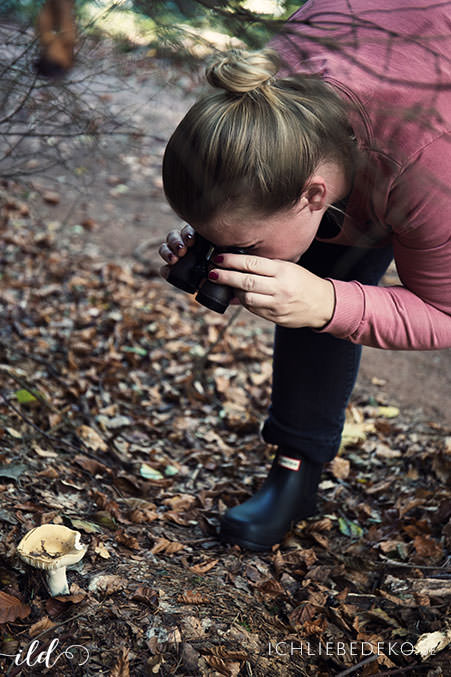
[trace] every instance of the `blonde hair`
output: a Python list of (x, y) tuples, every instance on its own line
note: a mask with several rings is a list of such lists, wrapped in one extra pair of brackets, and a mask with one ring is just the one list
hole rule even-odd
[(222, 56), (206, 69), (207, 80), (214, 87), (223, 90), (206, 95), (191, 107), (170, 138), (163, 158), (163, 185), (168, 202), (180, 218), (194, 225), (203, 224), (225, 209), (238, 209), (246, 212), (269, 215), (293, 206), (297, 202), (320, 161), (325, 159), (338, 161), (349, 176), (354, 162), (355, 145), (345, 103), (332, 89), (318, 78), (305, 75), (281, 79), (275, 77), (279, 69), (278, 55), (273, 50), (266, 49), (255, 52), (234, 50)]

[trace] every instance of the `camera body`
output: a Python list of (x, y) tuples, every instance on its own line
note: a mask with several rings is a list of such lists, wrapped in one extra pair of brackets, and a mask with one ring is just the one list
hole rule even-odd
[(194, 245), (188, 249), (187, 254), (171, 267), (168, 275), (167, 281), (182, 290), (192, 294), (196, 292), (196, 301), (208, 308), (219, 313), (224, 313), (234, 295), (233, 287), (213, 283), (208, 280), (208, 273), (212, 266), (211, 261), (218, 253), (234, 253), (247, 254), (248, 248), (231, 247), (225, 248), (217, 247), (196, 232)]

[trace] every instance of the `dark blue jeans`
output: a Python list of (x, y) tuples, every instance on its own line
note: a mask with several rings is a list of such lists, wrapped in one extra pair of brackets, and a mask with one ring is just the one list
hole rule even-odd
[[(266, 442), (282, 446), (294, 456), (306, 457), (312, 461), (324, 463), (333, 459), (339, 448), (345, 417), (345, 410), (350, 398), (357, 376), (361, 355), (362, 347), (326, 333), (320, 335), (308, 328), (287, 328), (276, 325), (274, 346), (272, 399), (268, 417), (261, 433)], [(393, 258), (392, 246), (368, 249), (329, 244), (315, 240), (298, 263), (317, 275), (348, 281), (355, 280), (368, 285), (377, 285)]]

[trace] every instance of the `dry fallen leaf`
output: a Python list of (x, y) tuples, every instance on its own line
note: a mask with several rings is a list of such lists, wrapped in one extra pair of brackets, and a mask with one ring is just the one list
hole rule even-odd
[(422, 660), (426, 660), (430, 656), (439, 652), (446, 648), (451, 642), (451, 629), (448, 629), (444, 632), (437, 631), (429, 633), (425, 633), (420, 636), (417, 641), (414, 648), (416, 653), (421, 656)]
[(159, 591), (154, 589), (147, 586), (139, 586), (132, 595), (132, 599), (138, 601), (143, 602), (153, 608), (158, 607), (159, 597)]
[(120, 655), (112, 669), (110, 673), (109, 677), (130, 677), (129, 664), (129, 649), (125, 647), (122, 647)]
[(57, 624), (50, 620), (48, 616), (45, 616), (32, 625), (29, 629), (28, 633), (30, 637), (34, 637), (42, 632), (51, 628)]
[(338, 479), (346, 479), (349, 475), (351, 466), (350, 461), (339, 456), (337, 456), (331, 461), (329, 466), (331, 470), (333, 475)]
[(83, 425), (78, 428), (77, 432), (80, 436), (88, 447), (94, 451), (100, 450), (101, 451), (107, 451), (108, 447), (104, 440), (100, 436), (95, 430), (88, 426)]
[(13, 622), (18, 618), (22, 619), (27, 617), (31, 613), (31, 608), (27, 605), (22, 603), (19, 599), (0, 590), (0, 624), (9, 622)]
[(121, 530), (115, 531), (115, 537), (118, 542), (124, 545), (128, 548), (134, 550), (140, 550), (141, 547), (137, 538)]
[(414, 545), (416, 552), (415, 561), (431, 563), (439, 563), (443, 557), (443, 549), (440, 543), (427, 534), (420, 534), (414, 537)]
[(153, 546), (150, 551), (151, 553), (156, 554), (160, 553), (171, 554), (177, 553), (185, 548), (183, 544), (178, 542), (170, 541), (164, 538), (156, 538)]
[(52, 191), (47, 190), (43, 193), (42, 197), (45, 202), (52, 205), (58, 205), (60, 201), (60, 197), (59, 193)]
[(127, 581), (118, 575), (106, 575), (98, 574), (93, 577), (90, 582), (88, 587), (88, 591), (105, 593), (106, 595), (110, 595), (123, 589), (127, 586)]
[(201, 563), (191, 566), (190, 569), (193, 573), (202, 574), (206, 573), (212, 569), (219, 561), (219, 559), (209, 559)]
[(178, 601), (185, 604), (207, 604), (211, 602), (210, 598), (206, 596), (201, 593), (194, 591), (187, 590), (182, 594), (178, 596)]
[(100, 543), (94, 548), (95, 553), (97, 554), (104, 559), (109, 559), (111, 556), (104, 544)]

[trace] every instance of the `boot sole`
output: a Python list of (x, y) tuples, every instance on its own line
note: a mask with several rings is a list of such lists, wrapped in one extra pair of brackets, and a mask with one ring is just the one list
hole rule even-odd
[(281, 542), (284, 538), (298, 522), (309, 517), (316, 515), (318, 511), (316, 507), (310, 511), (306, 511), (302, 516), (291, 521), (289, 525), (282, 535), (270, 543), (260, 543), (243, 538), (229, 525), (225, 522), (221, 521), (221, 527), (219, 537), (222, 542), (240, 545), (240, 546), (252, 551), (258, 552), (271, 550), (273, 546)]

